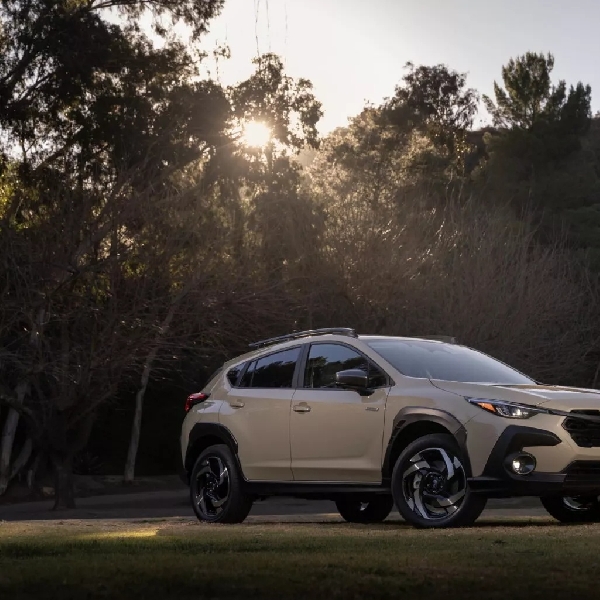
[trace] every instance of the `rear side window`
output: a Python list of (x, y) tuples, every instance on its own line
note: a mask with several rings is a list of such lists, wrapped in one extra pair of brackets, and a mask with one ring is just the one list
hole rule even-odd
[(272, 354), (251, 362), (240, 383), (240, 387), (265, 388), (293, 388), (293, 378), (297, 362), (300, 355), (300, 348), (295, 348)]

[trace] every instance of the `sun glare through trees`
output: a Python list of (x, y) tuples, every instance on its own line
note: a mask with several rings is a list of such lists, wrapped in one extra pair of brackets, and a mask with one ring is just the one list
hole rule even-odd
[(258, 121), (250, 121), (243, 126), (242, 131), (242, 141), (247, 146), (257, 148), (262, 148), (266, 146), (271, 139), (271, 130), (265, 123)]

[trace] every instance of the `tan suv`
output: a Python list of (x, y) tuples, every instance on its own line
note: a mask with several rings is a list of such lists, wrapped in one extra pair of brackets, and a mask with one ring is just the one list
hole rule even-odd
[(201, 521), (231, 523), (244, 521), (256, 499), (279, 495), (334, 500), (342, 517), (351, 522), (377, 522), (386, 519), (395, 504), (402, 517), (419, 528), (471, 525), (480, 515), (489, 497), (538, 496), (551, 515), (564, 522), (590, 522), (600, 520), (600, 392), (591, 390), (544, 385), (479, 351), (445, 340), (359, 335), (346, 328), (301, 332), (256, 343), (252, 352), (225, 363), (201, 392), (188, 397), (181, 437), (183, 477), (189, 485), (193, 508)]

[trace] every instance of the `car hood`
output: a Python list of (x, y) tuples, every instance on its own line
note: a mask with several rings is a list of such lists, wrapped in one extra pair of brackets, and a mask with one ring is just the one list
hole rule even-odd
[(515, 385), (453, 382), (438, 380), (430, 380), (433, 385), (443, 390), (467, 397), (502, 400), (521, 403), (533, 406), (544, 406), (545, 408), (566, 411), (577, 409), (600, 409), (600, 390), (546, 385), (523, 384)]

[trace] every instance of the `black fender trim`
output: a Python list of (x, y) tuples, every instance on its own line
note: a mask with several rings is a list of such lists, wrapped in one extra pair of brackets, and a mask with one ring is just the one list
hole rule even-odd
[(462, 451), (468, 476), (471, 474), (471, 467), (466, 445), (467, 433), (465, 427), (450, 413), (444, 410), (427, 407), (409, 406), (400, 410), (395, 417), (393, 422), (394, 426), (384, 455), (384, 459), (382, 467), (382, 478), (385, 483), (390, 480), (393, 467), (391, 463), (391, 458), (396, 441), (407, 428), (417, 422), (431, 422), (441, 426), (454, 436)]
[(194, 465), (195, 459), (195, 454), (194, 449), (202, 439), (207, 437), (216, 438), (229, 447), (238, 462), (238, 466), (241, 472), (238, 455), (238, 445), (237, 441), (229, 429), (224, 425), (217, 423), (197, 423), (190, 432), (185, 460), (183, 467), (182, 479), (185, 477), (184, 481), (189, 485), (189, 477)]

